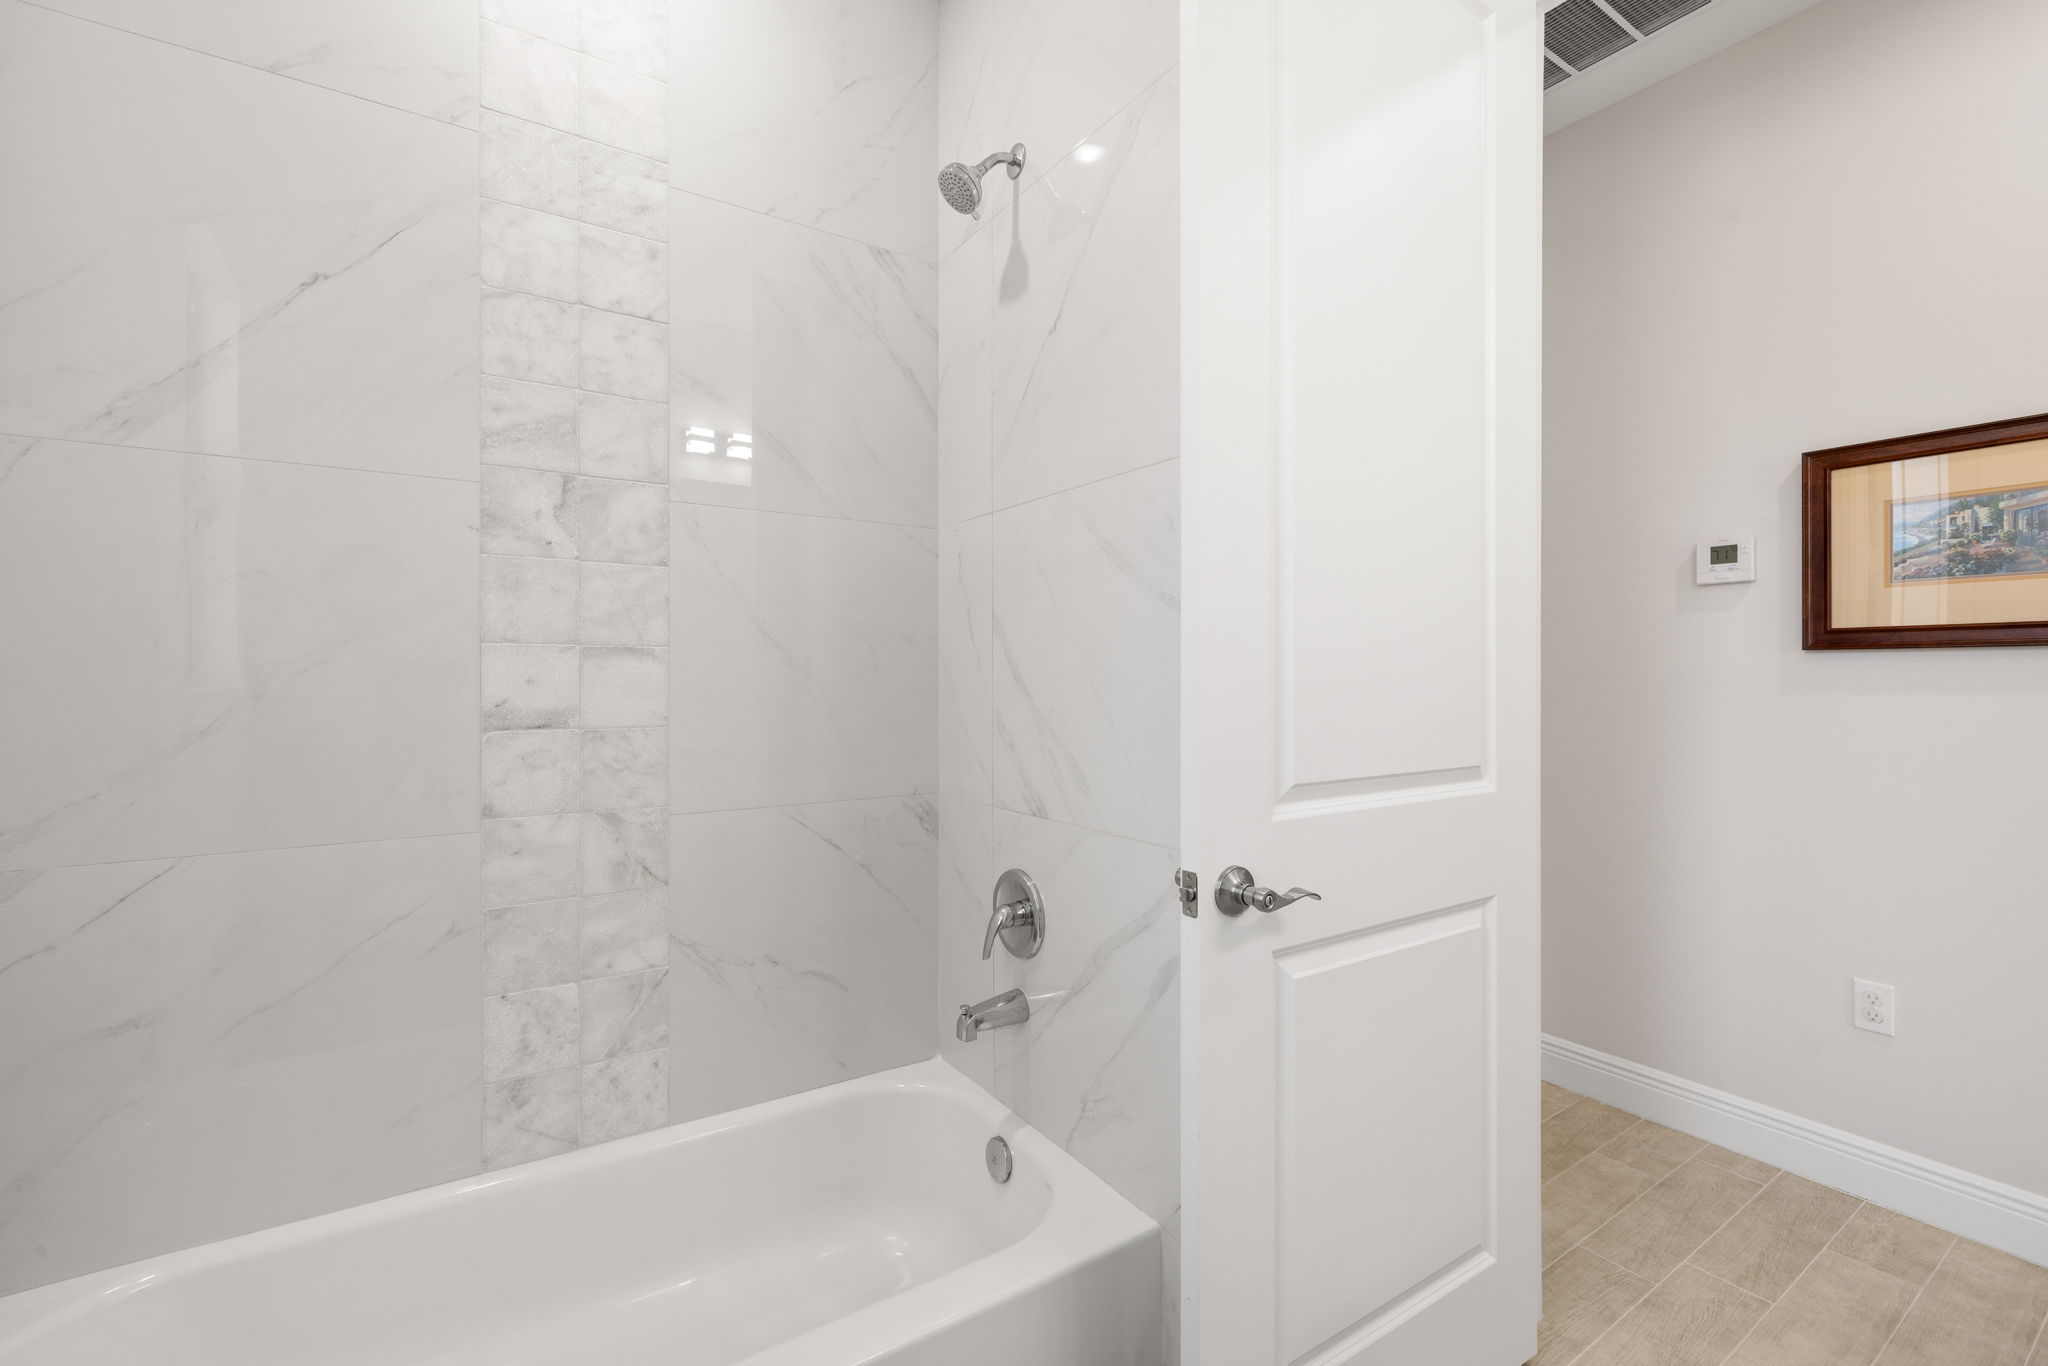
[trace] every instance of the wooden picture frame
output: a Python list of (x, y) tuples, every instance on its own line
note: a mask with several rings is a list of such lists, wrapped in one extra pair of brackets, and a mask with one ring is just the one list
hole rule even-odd
[(2048, 419), (2045, 414), (1803, 453), (1803, 649), (1822, 650), (2048, 645)]

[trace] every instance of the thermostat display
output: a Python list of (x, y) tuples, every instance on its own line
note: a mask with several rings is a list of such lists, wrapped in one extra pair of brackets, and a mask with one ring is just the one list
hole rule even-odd
[(1754, 540), (1749, 538), (1700, 541), (1696, 549), (1696, 583), (1703, 585), (1754, 581), (1756, 577)]

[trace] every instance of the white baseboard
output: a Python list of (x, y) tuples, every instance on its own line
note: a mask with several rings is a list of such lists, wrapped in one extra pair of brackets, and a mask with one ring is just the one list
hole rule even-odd
[(2038, 1264), (2048, 1265), (2048, 1197), (1992, 1180), (1548, 1034), (1543, 1039), (1543, 1078), (1557, 1085)]

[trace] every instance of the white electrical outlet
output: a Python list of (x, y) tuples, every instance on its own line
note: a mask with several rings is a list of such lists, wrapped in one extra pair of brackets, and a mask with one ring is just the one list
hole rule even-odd
[(1891, 985), (1856, 979), (1853, 983), (1854, 990), (1852, 1022), (1857, 1028), (1890, 1036), (1896, 1033), (1896, 1013), (1895, 990)]

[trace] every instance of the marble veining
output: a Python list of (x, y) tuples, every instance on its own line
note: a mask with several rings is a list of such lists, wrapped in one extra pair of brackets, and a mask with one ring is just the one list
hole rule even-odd
[(1178, 841), (1179, 462), (1167, 462), (1000, 511), (994, 518), (994, 793), (999, 806), (1172, 848)]
[[(1032, 155), (1023, 180), (1026, 187), (1177, 63), (1179, 45), (1178, 4), (1168, 0), (947, 0), (940, 8), (940, 71), (937, 115), (939, 160), (977, 160), (996, 148), (1024, 140)], [(932, 206), (942, 254), (973, 234), (979, 226), (935, 201)], [(997, 207), (1012, 202), (1008, 190), (998, 187)]]
[[(928, 526), (935, 514), (936, 270), (928, 263), (678, 191), (672, 198), (671, 353), (673, 399), (672, 496), (690, 502)], [(720, 449), (693, 453), (687, 443), (689, 428), (752, 435), (752, 459), (736, 463)]]
[(483, 0), (483, 349), (485, 374), (483, 458), (485, 816), (483, 864), (486, 919), (483, 1028), (490, 1083), (482, 1094), (481, 1159), (493, 1170), (663, 1124), (667, 1115), (668, 935), (669, 343), (666, 0)]
[(718, 1040), (718, 1046), (672, 1049), (672, 1121), (677, 1122), (929, 1057), (932, 1052), (930, 1002), (935, 969), (929, 912), (935, 817), (927, 798), (882, 799), (673, 816), (670, 823), (677, 861), (692, 870), (688, 894), (676, 896), (671, 912), (671, 1037), (680, 1040)]
[(670, 171), (672, 184), (681, 189), (881, 247), (925, 257), (933, 254), (934, 235), (928, 200), (933, 171), (938, 7), (927, 0), (865, 0), (824, 4), (809, 0), (755, 0), (740, 6), (720, 0), (671, 0), (674, 49), (716, 54), (678, 86), (671, 106)]
[(159, 0), (36, 0), (42, 6), (360, 98), (467, 127), (476, 126), (479, 73), (475, 0), (302, 0), (254, 5), (218, 0), (166, 4)]
[(928, 792), (934, 784), (933, 582), (937, 559), (934, 533), (913, 528), (675, 504), (671, 561), (675, 569), (672, 638), (693, 643), (670, 661), (673, 710), (691, 721), (673, 731), (673, 807), (701, 811)]
[(477, 1170), (480, 1057), (473, 1002), (478, 990), (477, 840), (474, 834), (0, 873), (0, 1113), (0, 1293), (457, 1177)]
[(993, 500), (1001, 508), (1178, 455), (1179, 318), (1178, 81), (1169, 75), (1091, 135), (1096, 158), (1069, 157), (1046, 172), (994, 225), (993, 390)]
[(1061, 934), (1034, 959), (999, 966), (998, 982), (1023, 987), (1032, 999), (1032, 1018), (1020, 1029), (996, 1034), (993, 1092), (1153, 1217), (1164, 1220), (1178, 1205), (1178, 1035), (1179, 907), (1171, 886), (1173, 851), (1000, 810), (994, 817), (995, 865), (1029, 867), (1050, 904), (1062, 907)]
[(476, 541), (473, 484), (62, 441), (14, 441), (0, 486), (0, 582), (37, 588), (0, 594), (0, 636), (8, 642), (0, 698), (10, 715), (38, 720), (0, 730), (0, 868), (20, 868), (388, 838), (473, 828), (476, 817)]
[(472, 132), (26, 4), (0, 7), (0, 150), (11, 202), (37, 208), (0, 218), (0, 432), (474, 480), (476, 461), (478, 163)]

